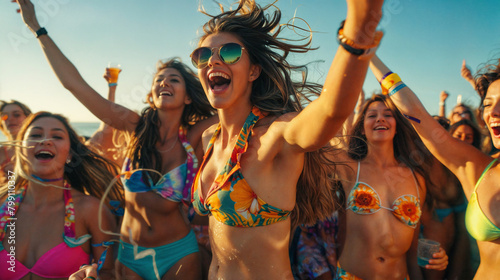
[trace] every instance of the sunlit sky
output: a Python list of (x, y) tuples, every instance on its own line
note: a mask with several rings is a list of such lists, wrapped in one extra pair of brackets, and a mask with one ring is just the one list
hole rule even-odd
[[(34, 0), (40, 22), (69, 59), (74, 63), (86, 81), (103, 96), (107, 96), (108, 87), (102, 76), (109, 62), (121, 63), (123, 70), (118, 81), (117, 102), (134, 110), (142, 110), (145, 95), (150, 87), (155, 65), (158, 60), (177, 56), (190, 65), (189, 55), (195, 47), (203, 24), (209, 18), (198, 11), (199, 0), (104, 1), (100, 0)], [(415, 91), (431, 114), (437, 114), (440, 91), (445, 90), (451, 94), (446, 106), (448, 110), (454, 105), (459, 93), (466, 102), (477, 106), (479, 99), (471, 86), (459, 75), (463, 58), (474, 72), (484, 63), (500, 56), (500, 1), (448, 0), (437, 1), (421, 0), (387, 0), (384, 6), (384, 17), (379, 26), (386, 32), (377, 54), (393, 71), (398, 73), (406, 84)], [(45, 59), (37, 41), (25, 26), (16, 10), (18, 5), (6, 0), (0, 2), (1, 29), (0, 34), (0, 100), (15, 99), (25, 103), (34, 111), (45, 110), (63, 114), (73, 122), (91, 122), (99, 121), (66, 90), (59, 83)], [(320, 49), (304, 55), (294, 56), (295, 62), (322, 61), (311, 68), (310, 77), (317, 82), (323, 82), (337, 47), (336, 30), (346, 14), (346, 2), (341, 0), (280, 0), (276, 5), (283, 11), (283, 23), (295, 16), (305, 19), (314, 31), (313, 45)], [(378, 89), (378, 83), (369, 71), (363, 89), (368, 93)], [(217, 9), (212, 0), (205, 0), (203, 4), (209, 12), (216, 13)], [(227, 6), (235, 1), (223, 0), (219, 2)], [(257, 1), (263, 5), (271, 1)]]

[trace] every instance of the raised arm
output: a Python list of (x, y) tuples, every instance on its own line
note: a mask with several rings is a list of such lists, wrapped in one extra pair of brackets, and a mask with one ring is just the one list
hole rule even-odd
[[(39, 42), (46, 57), (51, 67), (62, 84), (67, 89), (88, 109), (98, 118), (117, 129), (122, 130), (126, 130), (132, 132), (135, 128), (139, 116), (134, 112), (122, 106), (116, 104), (105, 99), (86, 83), (75, 67), (65, 56), (50, 37), (46, 34), (42, 35), (37, 34)], [(36, 16), (33, 4), (28, 0), (18, 0), (23, 21), (34, 34), (41, 29)]]
[[(476, 182), (484, 169), (491, 160), (491, 158), (472, 146), (454, 138), (428, 113), (416, 95), (406, 86), (399, 86), (395, 84), (392, 91), (388, 90), (391, 99), (402, 113), (407, 116), (426, 146), (432, 154), (458, 177), (462, 184), (467, 197), (469, 197)], [(378, 57), (374, 56), (371, 61), (370, 67), (378, 81), (390, 71)], [(401, 82), (400, 85), (405, 85)]]
[[(97, 148), (96, 150), (100, 151), (105, 157), (121, 166), (123, 157), (123, 149), (127, 144), (125, 140), (127, 138), (117, 133), (125, 133), (120, 131), (115, 131), (115, 129), (109, 125), (104, 122), (101, 122), (100, 126), (86, 142), (86, 145)], [(117, 87), (117, 83), (110, 83), (111, 79), (110, 72), (107, 67), (105, 73), (103, 76), (109, 86), (108, 97), (107, 99), (111, 102), (115, 102), (115, 96)], [(122, 140), (124, 141), (116, 141), (116, 139)]]
[(440, 94), (439, 111), (439, 116), (442, 117), (446, 117), (445, 112), (446, 111), (445, 108), (446, 108), (445, 105), (446, 99), (447, 99), (449, 95), (446, 91), (442, 91)]
[(285, 130), (284, 137), (288, 143), (297, 147), (299, 152), (315, 150), (326, 144), (337, 132), (347, 117), (352, 113), (365, 78), (369, 60), (373, 53), (359, 55), (358, 51), (375, 47), (378, 43), (375, 37), (375, 31), (382, 14), (382, 0), (347, 0), (347, 16), (344, 27), (341, 33), (346, 39), (338, 49), (327, 76), (321, 95), (292, 120)]
[(461, 75), (466, 81), (470, 83), (473, 89), (475, 89), (476, 88), (474, 79), (472, 75), (471, 71), (468, 66), (467, 68), (466, 62), (464, 59), (462, 64), (461, 71)]

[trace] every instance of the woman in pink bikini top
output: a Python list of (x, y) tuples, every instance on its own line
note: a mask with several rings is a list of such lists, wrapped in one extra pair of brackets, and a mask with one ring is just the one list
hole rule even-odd
[[(99, 199), (84, 193), (97, 194), (102, 193), (103, 186), (112, 180), (116, 171), (112, 174), (113, 166), (109, 162), (86, 148), (64, 117), (46, 112), (39, 112), (27, 118), (19, 133), (24, 146), (16, 151), (16, 169), (9, 172), (9, 183), (0, 189), (0, 263), (1, 279), (23, 279), (27, 276), (55, 279), (66, 279), (82, 265), (92, 261), (97, 262), (102, 255), (103, 260), (100, 264), (100, 279), (113, 279), (113, 263), (109, 236), (100, 231), (97, 216), (102, 215), (102, 230), (116, 231), (116, 223), (108, 208), (99, 214)], [(113, 193), (114, 199), (119, 195)]]

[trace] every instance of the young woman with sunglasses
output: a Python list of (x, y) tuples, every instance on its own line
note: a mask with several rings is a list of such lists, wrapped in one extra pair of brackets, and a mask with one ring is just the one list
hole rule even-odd
[(33, 4), (28, 0), (18, 0), (23, 20), (32, 31), (36, 33), (43, 50), (50, 64), (61, 83), (97, 117), (116, 129), (129, 133), (131, 137), (123, 170), (122, 180), (125, 190), (125, 210), (120, 233), (121, 237), (116, 265), (116, 270), (119, 278), (132, 279), (157, 279), (178, 277), (182, 279), (199, 279), (201, 275), (201, 266), (197, 240), (186, 219), (180, 203), (190, 201), (190, 187), (202, 154), (201, 137), (203, 131), (216, 120), (205, 120), (214, 115), (214, 110), (209, 104), (198, 79), (191, 69), (176, 59), (159, 64), (150, 91), (146, 97), (149, 106), (144, 109), (141, 115), (105, 99), (86, 83), (72, 63), (67, 59), (48, 35), (40, 27), (35, 15)]
[[(469, 144), (454, 138), (437, 123), (428, 113), (417, 97), (402, 81), (393, 86), (390, 94), (393, 101), (402, 113), (410, 117), (412, 124), (429, 150), (440, 161), (452, 172), (457, 176), (469, 201), (466, 212), (465, 218), (467, 230), (478, 242), (481, 263), (473, 279), (497, 279), (500, 274), (500, 268), (498, 264), (500, 259), (500, 204), (498, 200), (500, 173), (500, 166), (496, 163), (497, 159), (493, 159)], [(498, 127), (500, 120), (500, 64), (485, 69), (476, 80), (477, 89), (481, 97), (483, 110), (483, 117), (490, 133), (495, 147), (500, 148), (500, 131)], [(371, 67), (377, 79), (380, 79), (390, 71), (379, 58), (373, 57)]]
[[(201, 215), (209, 215), (209, 235), (213, 256), (209, 274), (209, 279), (292, 279), (288, 250), (291, 225), (298, 223), (312, 223), (331, 214), (335, 203), (330, 185), (330, 170), (321, 164), (321, 153), (316, 151), (328, 143), (354, 108), (366, 74), (369, 59), (373, 53), (366, 50), (377, 45), (381, 34), (374, 31), (381, 16), (382, 1), (347, 0), (348, 11), (345, 25), (338, 31), (342, 46), (337, 51), (320, 96), (302, 109), (303, 96), (315, 92), (318, 87), (306, 81), (294, 82), (290, 74), (295, 70), (303, 70), (305, 66), (295, 66), (288, 63), (288, 54), (310, 51), (310, 36), (303, 44), (294, 45), (292, 40), (281, 40), (280, 10), (272, 5), (262, 8), (253, 1), (240, 0), (238, 8), (214, 16), (205, 24), (199, 46), (191, 56), (206, 94), (212, 106), (217, 109), (220, 121), (204, 133), (205, 156), (193, 185), (192, 195), (194, 209)], [(274, 13), (267, 15), (266, 10), (274, 7)]]

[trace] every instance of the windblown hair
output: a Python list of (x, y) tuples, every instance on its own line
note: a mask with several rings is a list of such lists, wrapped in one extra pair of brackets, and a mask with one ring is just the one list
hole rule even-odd
[[(142, 112), (140, 119), (132, 136), (128, 151), (128, 156), (131, 160), (133, 169), (142, 168), (161, 170), (162, 157), (156, 148), (156, 144), (160, 139), (160, 131), (161, 121), (159, 120), (157, 108), (153, 105), (152, 94), (151, 90), (146, 97), (146, 101), (149, 105)], [(181, 125), (187, 128), (199, 121), (207, 118), (213, 115), (215, 111), (211, 106), (205, 94), (202, 86), (196, 74), (178, 58), (173, 58), (165, 62), (159, 61), (157, 65), (157, 73), (164, 69), (171, 68), (179, 71), (185, 82), (187, 95), (191, 98), (192, 102), (185, 107), (181, 119)], [(160, 175), (150, 172), (150, 176), (156, 181)]]
[[(20, 107), (26, 117), (27, 117), (32, 114), (32, 112), (28, 106), (16, 100), (13, 100), (9, 101), (0, 101), (0, 114), (2, 114), (5, 107), (9, 105), (16, 105)], [(0, 126), (0, 130), (1, 129), (3, 133), (7, 135), (7, 131), (4, 130), (3, 126)]]
[(476, 124), (472, 121), (467, 119), (463, 119), (459, 121), (450, 126), (449, 131), (450, 134), (453, 134), (457, 128), (463, 125), (469, 126), (473, 131), (473, 141), (472, 145), (476, 148), (481, 150), (482, 140), (482, 136), (483, 136), (480, 130)]
[[(244, 46), (248, 53), (252, 64), (260, 65), (262, 69), (260, 76), (253, 82), (251, 98), (251, 103), (262, 111), (280, 114), (289, 112), (300, 111), (304, 102), (310, 101), (310, 96), (319, 95), (322, 88), (321, 84), (307, 82), (307, 65), (292, 65), (287, 60), (290, 53), (305, 53), (310, 50), (315, 50), (311, 46), (312, 36), (304, 36), (296, 40), (287, 40), (280, 38), (280, 34), (287, 28), (296, 31), (305, 29), (292, 24), (280, 24), (281, 16), (280, 10), (271, 4), (263, 8), (251, 0), (241, 0), (238, 7), (234, 10), (226, 11), (221, 7), (222, 14), (214, 16), (204, 13), (212, 18), (203, 26), (204, 35), (200, 39), (200, 44), (210, 35), (226, 32), (237, 36)], [(293, 72), (300, 74), (303, 78), (300, 82), (293, 81), (291, 76)], [(265, 11), (272, 7), (276, 8), (271, 15), (267, 15)], [(292, 42), (304, 42), (295, 46)]]
[[(23, 140), (25, 134), (29, 126), (34, 122), (41, 118), (53, 118), (61, 122), (67, 130), (69, 136), (71, 161), (65, 164), (64, 179), (70, 184), (72, 188), (98, 198), (102, 198), (105, 188), (113, 179), (118, 173), (118, 167), (117, 165), (94, 152), (85, 145), (82, 137), (78, 136), (74, 129), (70, 125), (67, 119), (61, 115), (43, 111), (31, 115), (25, 120), (18, 134), (17, 140)], [(16, 171), (19, 176), (17, 176), (16, 188), (23, 186), (30, 180), (34, 180), (30, 173), (30, 163), (21, 150), (25, 147), (16, 147)], [(123, 195), (120, 185), (114, 185), (109, 195), (109, 199), (124, 202)], [(7, 192), (7, 187), (0, 187), (0, 197), (3, 197)]]
[(481, 98), (481, 107), (482, 109), (484, 99), (485, 99), (487, 91), (490, 85), (495, 81), (500, 79), (500, 59), (496, 59), (494, 64), (489, 64), (483, 67), (476, 75), (475, 81), (476, 89)]
[[(253, 82), (250, 100), (251, 104), (267, 114), (279, 115), (291, 112), (298, 112), (303, 109), (303, 105), (311, 101), (311, 97), (319, 95), (322, 88), (320, 84), (307, 82), (307, 65), (292, 65), (287, 60), (290, 53), (305, 53), (316, 48), (311, 47), (312, 36), (310, 31), (290, 23), (280, 24), (281, 16), (281, 11), (272, 4), (262, 7), (252, 0), (240, 0), (238, 7), (233, 10), (226, 11), (221, 7), (221, 13), (217, 15), (211, 15), (204, 11), (201, 11), (212, 18), (203, 27), (204, 33), (200, 39), (200, 44), (209, 36), (221, 33), (230, 33), (236, 36), (244, 46), (252, 64), (260, 66), (262, 70), (259, 77)], [(314, 224), (318, 219), (322, 220), (330, 216), (334, 211), (337, 203), (333, 186), (334, 182), (330, 176), (333, 163), (325, 157), (325, 153), (332, 149), (324, 147), (318, 151), (306, 153), (303, 170), (297, 185), (296, 200), (296, 206), (292, 213), (292, 224)], [(294, 40), (289, 40), (279, 37), (286, 28), (293, 30), (307, 31), (310, 35)], [(302, 79), (298, 82), (292, 79), (293, 73), (301, 75)], [(266, 11), (273, 6), (274, 10), (267, 15)]]
[[(424, 145), (421, 139), (407, 119), (402, 115), (391, 100), (387, 96), (378, 94), (373, 96), (365, 102), (360, 114), (353, 127), (352, 134), (348, 141), (348, 155), (351, 159), (359, 161), (365, 158), (368, 153), (369, 144), (366, 137), (363, 133), (364, 122), (368, 108), (373, 102), (382, 102), (390, 109), (396, 121), (396, 133), (393, 140), (394, 157), (400, 163), (420, 174), (424, 179), (428, 188), (432, 188), (433, 184), (429, 175), (432, 174), (431, 165), (434, 159), (432, 155)], [(428, 198), (426, 201), (430, 201)]]

